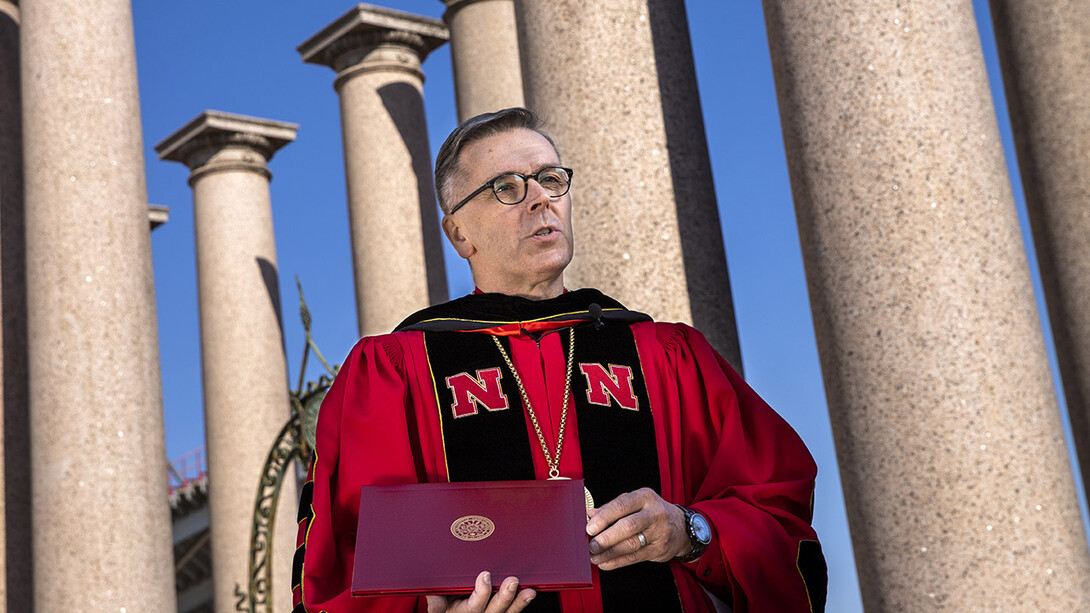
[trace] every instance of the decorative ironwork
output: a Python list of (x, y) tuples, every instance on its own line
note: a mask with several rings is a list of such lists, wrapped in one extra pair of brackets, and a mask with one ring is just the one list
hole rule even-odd
[[(244, 593), (240, 584), (235, 585), (236, 610), (251, 613), (269, 613), (271, 609), (270, 594), (274, 593), (272, 572), (273, 544), (272, 535), (274, 530), (280, 491), (294, 459), (299, 462), (298, 466), (305, 471), (314, 445), (318, 411), (339, 367), (329, 365), (316, 346), (310, 332), (312, 318), (305, 302), (301, 285), (297, 276), (296, 281), (299, 294), (301, 319), (305, 333), (305, 342), (300, 369), (298, 388), (289, 392), (291, 414), (272, 445), (265, 461), (257, 491), (251, 535), (249, 578), (247, 589)], [(305, 382), (305, 373), (309, 355), (312, 351), (329, 374), (322, 374), (317, 381)]]

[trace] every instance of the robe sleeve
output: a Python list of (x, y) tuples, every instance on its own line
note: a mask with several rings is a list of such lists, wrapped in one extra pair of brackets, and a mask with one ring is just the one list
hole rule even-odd
[(696, 330), (679, 324), (651, 324), (663, 353), (653, 352), (649, 385), (659, 399), (664, 426), (669, 490), (663, 495), (702, 513), (713, 527), (713, 540), (698, 561), (684, 565), (707, 590), (733, 605), (735, 613), (774, 611), (824, 611), (827, 576), (825, 561), (811, 521), (816, 465), (798, 434), (762, 400)]
[(352, 598), (351, 586), (360, 489), (363, 485), (414, 483), (419, 481), (413, 450), (418, 444), (411, 434), (410, 388), (403, 371), (403, 350), (395, 334), (362, 339), (349, 354), (321, 406), (317, 427), (316, 446), (306, 482), (301, 493), (297, 547), (293, 571), (294, 613), (403, 612), (424, 611), (423, 600), (414, 597)]

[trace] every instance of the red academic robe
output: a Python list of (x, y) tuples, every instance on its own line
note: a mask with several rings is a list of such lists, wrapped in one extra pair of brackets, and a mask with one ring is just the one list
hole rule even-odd
[[(662, 498), (696, 509), (710, 521), (714, 534), (711, 544), (696, 563), (669, 562), (684, 612), (713, 611), (704, 589), (732, 604), (736, 613), (772, 611), (823, 611), (825, 595), (825, 566), (811, 521), (816, 466), (801, 439), (742, 379), (696, 330), (684, 325), (640, 321), (630, 323), (652, 413)], [(298, 612), (426, 612), (423, 597), (352, 598), (350, 591), (360, 487), (366, 485), (448, 481), (441, 422), (423, 332), (412, 329), (360, 340), (345, 361), (320, 410), (314, 459), (303, 494), (294, 589)], [(562, 408), (567, 348), (562, 334), (538, 334), (572, 324), (567, 320), (539, 320), (488, 324), (465, 334), (503, 334), (552, 453)], [(582, 478), (578, 420), (569, 408), (560, 469), (563, 477)], [(560, 592), (564, 613), (603, 611), (595, 568), (596, 589)], [(528, 416), (525, 420), (537, 479), (547, 478), (549, 472)]]

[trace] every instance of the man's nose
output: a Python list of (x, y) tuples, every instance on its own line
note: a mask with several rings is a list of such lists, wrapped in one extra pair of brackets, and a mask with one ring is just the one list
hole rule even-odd
[(533, 211), (542, 206), (547, 206), (551, 199), (549, 195), (537, 180), (533, 178), (528, 178), (526, 183), (527, 193), (525, 201), (529, 210)]

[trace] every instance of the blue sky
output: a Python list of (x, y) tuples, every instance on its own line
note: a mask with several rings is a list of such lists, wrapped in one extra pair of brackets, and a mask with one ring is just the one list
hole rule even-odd
[[(304, 3), (249, 0), (191, 0), (184, 2), (138, 0), (134, 11), (149, 201), (171, 207), (169, 223), (153, 232), (153, 243), (168, 454), (172, 459), (204, 444), (192, 200), (185, 167), (157, 159), (152, 147), (205, 109), (214, 109), (300, 124), (298, 138), (273, 157), (271, 190), (277, 245), (290, 382), (297, 382), (303, 345), (294, 277), (300, 277), (314, 321), (313, 335), (326, 357), (339, 362), (357, 338), (338, 101), (330, 68), (303, 64), (294, 48), (350, 8), (353, 3), (316, 0)], [(747, 380), (800, 432), (819, 464), (815, 521), (830, 568), (829, 611), (862, 611), (812, 324), (792, 202), (762, 11), (758, 1), (688, 0), (687, 8)], [(432, 156), (456, 121), (449, 51), (443, 46), (425, 61), (425, 99)], [(1014, 161), (986, 0), (974, 0), (1009, 164)], [(451, 296), (463, 295), (473, 288), (464, 263), (448, 248), (446, 255)], [(445, 7), (440, 0), (388, 0), (375, 3), (439, 19)], [(1030, 245), (1016, 167), (1010, 168), (1026, 241)], [(312, 360), (309, 376), (320, 374)]]

